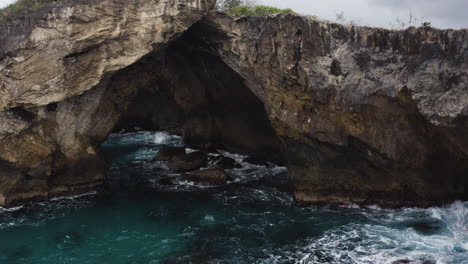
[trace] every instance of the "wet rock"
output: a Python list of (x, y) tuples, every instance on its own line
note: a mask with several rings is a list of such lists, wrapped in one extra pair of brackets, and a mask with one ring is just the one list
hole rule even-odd
[(234, 159), (227, 157), (222, 157), (214, 161), (214, 164), (217, 165), (222, 168), (226, 170), (229, 169), (234, 169), (236, 165), (236, 161)]
[(223, 168), (217, 165), (213, 165), (208, 169), (201, 170), (192, 172), (184, 175), (184, 179), (195, 182), (202, 183), (206, 183), (215, 185), (224, 184), (230, 179), (229, 175), (225, 172)]
[(186, 153), (185, 147), (164, 146), (163, 146), (159, 149), (159, 151), (158, 152), (153, 159), (153, 161), (168, 161), (175, 157), (185, 155)]
[(392, 262), (391, 264), (407, 264), (412, 262), (411, 260), (405, 259), (400, 259), (402, 260), (397, 260)]
[(207, 158), (207, 154), (201, 151), (196, 151), (191, 153), (190, 153), (173, 157), (168, 163), (167, 165), (169, 169), (173, 170), (176, 172), (185, 172), (192, 171), (198, 169), (203, 166), (206, 165), (208, 159)]
[(443, 221), (440, 220), (435, 218), (426, 218), (419, 220), (411, 224), (412, 228), (413, 228), (419, 233), (426, 235), (432, 235), (436, 234), (442, 229), (444, 225)]
[(158, 182), (159, 184), (169, 186), (169, 185), (173, 185), (174, 183), (173, 178), (171, 177), (167, 177), (160, 179)]

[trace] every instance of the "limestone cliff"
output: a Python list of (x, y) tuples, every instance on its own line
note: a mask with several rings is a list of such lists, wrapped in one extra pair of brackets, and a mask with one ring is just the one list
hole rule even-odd
[(402, 31), (340, 25), (293, 15), (236, 18), (212, 10), (215, 0), (82, 0), (68, 1), (46, 8), (26, 19), (0, 28), (0, 205), (12, 205), (22, 200), (39, 199), (62, 193), (80, 192), (101, 183), (107, 165), (100, 157), (98, 146), (113, 129), (133, 126), (138, 119), (154, 128), (174, 129), (184, 135), (187, 143), (200, 147), (219, 147), (251, 154), (273, 153), (284, 157), (298, 201), (321, 203), (376, 203), (388, 205), (422, 205), (454, 199), (467, 199), (468, 161), (468, 30), (440, 30), (429, 28), (412, 28)]
[(248, 81), (249, 86), (264, 102), (274, 128), (285, 144), (289, 173), (295, 189), (296, 198), (300, 201), (319, 203), (337, 203), (422, 204), (458, 198), (467, 198), (468, 162), (468, 30), (439, 30), (431, 28), (412, 28), (402, 31), (340, 25), (292, 15), (234, 18), (213, 11), (199, 26), (199, 31), (209, 32), (208, 44), (229, 66)]
[[(156, 52), (175, 39), (190, 26), (201, 19), (214, 4), (214, 0), (88, 0), (84, 1), (65, 1), (59, 5), (39, 12), (40, 16), (33, 14), (34, 20), (27, 19), (1, 27), (0, 90), (0, 173), (0, 205), (10, 205), (23, 199), (44, 198), (54, 193), (82, 191), (101, 182), (106, 165), (98, 157), (98, 146), (111, 131), (136, 90), (145, 80), (144, 75), (153, 72), (139, 72), (139, 78), (135, 78), (137, 66), (124, 68), (138, 61), (144, 65), (144, 55)], [(122, 69), (116, 78), (115, 73)]]

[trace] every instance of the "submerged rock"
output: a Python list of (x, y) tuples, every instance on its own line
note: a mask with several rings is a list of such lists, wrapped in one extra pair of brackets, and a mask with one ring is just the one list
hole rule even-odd
[(440, 232), (444, 227), (444, 223), (442, 220), (435, 218), (429, 217), (427, 218), (419, 219), (411, 223), (409, 223), (410, 228), (411, 227), (419, 233), (423, 234), (424, 235), (434, 235), (440, 233)]
[(225, 172), (223, 168), (218, 165), (214, 165), (210, 167), (210, 168), (202, 170), (191, 172), (183, 176), (184, 179), (195, 182), (213, 184), (213, 185), (226, 184), (229, 179), (230, 181), (230, 179), (229, 175)]
[(414, 260), (404, 259), (400, 259), (402, 260), (397, 260), (392, 262), (391, 264), (434, 264), (437, 263), (431, 260), (423, 259)]
[(208, 159), (206, 153), (201, 151), (196, 151), (190, 153), (177, 156), (174, 156), (167, 164), (168, 168), (175, 171), (176, 172), (185, 172), (192, 171), (198, 169), (203, 166), (206, 165)]

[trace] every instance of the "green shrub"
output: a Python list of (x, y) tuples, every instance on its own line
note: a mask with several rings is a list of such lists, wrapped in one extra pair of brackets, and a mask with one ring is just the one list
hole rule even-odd
[(266, 16), (276, 14), (288, 13), (295, 14), (291, 9), (281, 9), (273, 7), (261, 5), (250, 6), (244, 5), (240, 5), (242, 6), (236, 6), (228, 10), (227, 9), (227, 13), (231, 15), (242, 16)]
[(253, 14), (252, 9), (251, 7), (247, 6), (237, 6), (228, 10), (227, 12), (230, 14), (244, 16), (248, 16)]
[(235, 7), (242, 6), (252, 6), (256, 5), (257, 1), (258, 0), (217, 0), (216, 8), (219, 10), (223, 11), (227, 11)]

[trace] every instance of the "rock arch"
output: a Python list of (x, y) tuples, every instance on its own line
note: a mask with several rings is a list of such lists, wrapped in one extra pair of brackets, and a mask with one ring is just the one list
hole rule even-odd
[[(24, 30), (3, 32), (0, 57), (0, 204), (5, 205), (65, 193), (80, 192), (100, 184), (106, 165), (100, 158), (98, 146), (113, 129), (137, 125), (174, 129), (183, 134), (189, 144), (204, 147), (221, 147), (256, 155), (279, 153), (277, 160), (284, 154), (297, 200), (316, 203), (376, 203), (386, 205), (427, 205), (457, 199), (467, 199), (468, 162), (467, 83), (468, 31), (425, 28), (397, 31), (340, 25), (292, 15), (235, 18), (210, 10), (215, 2), (211, 0), (168, 0), (100, 1), (86, 0), (77, 2), (66, 2), (49, 10), (31, 26), (16, 24)], [(154, 101), (159, 108), (140, 107)], [(161, 119), (160, 111), (174, 116)], [(239, 137), (239, 133), (247, 133), (249, 137)], [(242, 123), (245, 129), (237, 132)]]

